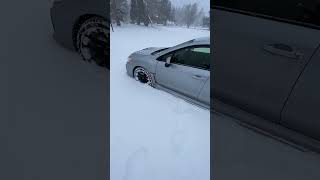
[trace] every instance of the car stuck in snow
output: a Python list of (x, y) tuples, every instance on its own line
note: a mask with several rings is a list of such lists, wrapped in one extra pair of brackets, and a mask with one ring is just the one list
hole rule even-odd
[(144, 83), (156, 88), (164, 90), (180, 97), (190, 102), (206, 108), (210, 107), (210, 37), (204, 37), (191, 40), (173, 47), (160, 48), (152, 47), (135, 52), (129, 56), (126, 64), (127, 74), (142, 83)]

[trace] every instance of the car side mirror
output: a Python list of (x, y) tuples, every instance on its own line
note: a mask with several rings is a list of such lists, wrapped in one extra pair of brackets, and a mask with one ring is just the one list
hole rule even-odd
[(170, 56), (166, 58), (165, 67), (169, 67), (171, 64), (171, 56)]

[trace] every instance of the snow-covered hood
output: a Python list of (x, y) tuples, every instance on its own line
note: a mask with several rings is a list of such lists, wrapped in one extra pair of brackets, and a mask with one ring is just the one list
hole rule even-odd
[(166, 49), (166, 47), (148, 47), (150, 48), (146, 48), (136, 52), (133, 54), (142, 55), (149, 55), (157, 51), (159, 51), (163, 49)]

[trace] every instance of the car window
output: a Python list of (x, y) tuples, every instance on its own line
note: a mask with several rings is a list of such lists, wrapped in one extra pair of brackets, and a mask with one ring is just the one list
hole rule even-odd
[(320, 0), (281, 0), (277, 1), (263, 0), (256, 1), (242, 0), (217, 0), (213, 2), (213, 5), (244, 11), (252, 13), (270, 16), (275, 18), (279, 18), (302, 23), (306, 23), (318, 26), (320, 26)]
[(176, 51), (173, 55), (171, 59), (171, 63), (178, 64), (195, 67), (198, 68), (210, 70), (210, 48), (208, 47), (189, 47), (191, 48), (187, 48), (180, 50)]
[(210, 69), (210, 48), (208, 47), (198, 47), (200, 48), (195, 48), (191, 49), (192, 53), (194, 58), (192, 58), (190, 64), (193, 66), (205, 69)]
[(189, 54), (189, 50), (188, 48), (184, 48), (186, 49), (179, 50), (175, 52), (174, 53), (171, 58), (171, 63), (180, 64), (185, 65), (186, 64), (185, 61)]

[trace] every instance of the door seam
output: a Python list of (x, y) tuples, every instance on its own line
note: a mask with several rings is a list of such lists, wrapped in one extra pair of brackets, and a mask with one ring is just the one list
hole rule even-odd
[(196, 98), (198, 101), (199, 99), (200, 94), (204, 88), (204, 86), (205, 86), (207, 82), (210, 78), (208, 77), (201, 88), (200, 89), (200, 90), (197, 95)]
[(291, 89), (286, 99), (287, 100), (285, 100), (280, 112), (280, 119), (279, 124), (281, 124), (283, 119), (283, 112), (287, 105), (290, 98), (291, 97), (296, 86), (296, 85), (301, 77), (305, 71), (310, 62), (313, 58), (318, 52), (320, 49), (320, 43), (318, 46), (312, 54), (308, 61), (305, 64), (302, 69), (297, 78), (293, 84)]

